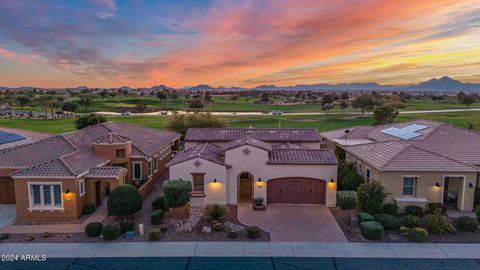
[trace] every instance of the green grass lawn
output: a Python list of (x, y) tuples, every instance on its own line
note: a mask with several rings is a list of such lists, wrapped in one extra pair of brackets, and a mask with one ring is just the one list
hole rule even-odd
[[(315, 128), (320, 131), (330, 130), (340, 128), (361, 125), (371, 125), (374, 121), (370, 116), (364, 117), (358, 117), (350, 115), (331, 115), (287, 116), (266, 116), (237, 116), (223, 117), (228, 123), (228, 127), (241, 127), (272, 128), (280, 126), (286, 128)], [(0, 127), (10, 127), (56, 134), (76, 130), (72, 119), (0, 119)], [(419, 119), (426, 119), (449, 123), (463, 127), (466, 127), (469, 122), (480, 124), (480, 112), (457, 112), (453, 113), (412, 114), (401, 115), (395, 120), (398, 122)], [(164, 128), (167, 121), (170, 116), (129, 116), (127, 117), (117, 116), (107, 118), (111, 121), (125, 122), (149, 127), (160, 128)]]

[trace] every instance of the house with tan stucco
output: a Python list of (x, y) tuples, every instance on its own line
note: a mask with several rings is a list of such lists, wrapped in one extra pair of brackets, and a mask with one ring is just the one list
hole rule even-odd
[(212, 204), (231, 204), (235, 205), (242, 202), (251, 203), (254, 198), (263, 198), (266, 204), (273, 203), (322, 204), (335, 207), (336, 198), (337, 161), (332, 149), (320, 149), (320, 138), (316, 129), (258, 128), (192, 128), (187, 131), (185, 138), (185, 150), (177, 155), (165, 165), (169, 168), (170, 179), (179, 179), (192, 182), (193, 190), (190, 203), (194, 206), (204, 206)]
[(0, 150), (0, 185), (3, 190), (0, 197), (0, 204), (16, 204), (17, 220), (74, 219), (81, 215), (84, 205), (91, 204), (98, 206), (102, 205), (106, 196), (118, 185), (127, 183), (137, 186), (144, 197), (152, 190), (153, 184), (165, 169), (165, 164), (171, 159), (173, 152), (177, 150), (180, 137), (179, 133), (115, 122), (107, 122), (64, 134), (52, 136), (32, 142)]
[(396, 202), (402, 210), (406, 205), (416, 205), (426, 208), (430, 202), (438, 202), (447, 204), (450, 209), (468, 212), (474, 210), (474, 190), (479, 184), (480, 162), (480, 133), (448, 124), (424, 120), (413, 121), (379, 126), (362, 126), (335, 130), (321, 133), (323, 147), (333, 149), (339, 147), (345, 151), (346, 159), (354, 163), (358, 173), (367, 181), (379, 181), (388, 193), (387, 201)]

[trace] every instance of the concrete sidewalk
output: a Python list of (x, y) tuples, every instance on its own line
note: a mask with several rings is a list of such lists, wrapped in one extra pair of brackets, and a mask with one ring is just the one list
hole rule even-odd
[(46, 255), (50, 258), (66, 257), (70, 258), (93, 257), (214, 257), (338, 257), (361, 258), (480, 258), (480, 244), (426, 244), (404, 243), (393, 244), (381, 243), (322, 243), (300, 242), (171, 242), (131, 242), (127, 243), (40, 243), (36, 244), (28, 243), (16, 243), (0, 244), (0, 255), (15, 254)]

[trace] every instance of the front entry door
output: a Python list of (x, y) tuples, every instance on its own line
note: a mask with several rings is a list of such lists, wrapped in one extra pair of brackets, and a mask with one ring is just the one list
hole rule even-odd
[(96, 196), (96, 204), (97, 206), (101, 206), (103, 203), (102, 189), (101, 185), (101, 181), (97, 181), (95, 182)]

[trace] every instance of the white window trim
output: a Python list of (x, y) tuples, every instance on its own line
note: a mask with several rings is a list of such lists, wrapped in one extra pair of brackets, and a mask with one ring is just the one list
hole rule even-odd
[(150, 158), (149, 160), (148, 158), (147, 165), (148, 175), (149, 177), (153, 175), (153, 165), (152, 158)]
[[(29, 207), (28, 209), (30, 212), (35, 211), (41, 211), (39, 212), (48, 211), (64, 211), (63, 190), (63, 186), (61, 182), (27, 182), (28, 192), (29, 203)], [(34, 203), (32, 196), (33, 196), (33, 192), (31, 189), (31, 185), (60, 185), (60, 188), (61, 206), (57, 207), (58, 206), (43, 207), (45, 206), (35, 206)], [(42, 202), (43, 200), (43, 190), (42, 188), (40, 192), (41, 200)], [(51, 195), (53, 198), (53, 193)], [(54, 204), (54, 201), (51, 202)]]
[[(134, 161), (136, 162), (132, 162), (132, 179), (135, 180), (141, 180), (143, 174), (142, 169), (142, 162), (140, 161)], [(139, 164), (140, 172), (140, 178), (135, 178), (135, 164)]]
[[(79, 196), (82, 197), (86, 194), (86, 192), (85, 179), (83, 179), (79, 181)], [(83, 185), (83, 193), (82, 190), (82, 183)]]
[[(405, 197), (415, 197), (416, 189), (416, 187), (419, 177), (418, 175), (402, 175), (402, 196)], [(412, 195), (405, 195), (403, 194), (404, 182), (404, 178), (414, 178), (413, 189)]]
[(154, 158), (154, 162), (155, 160), (154, 165), (154, 173), (157, 173), (158, 171), (159, 166), (158, 165), (158, 155), (155, 155)]

